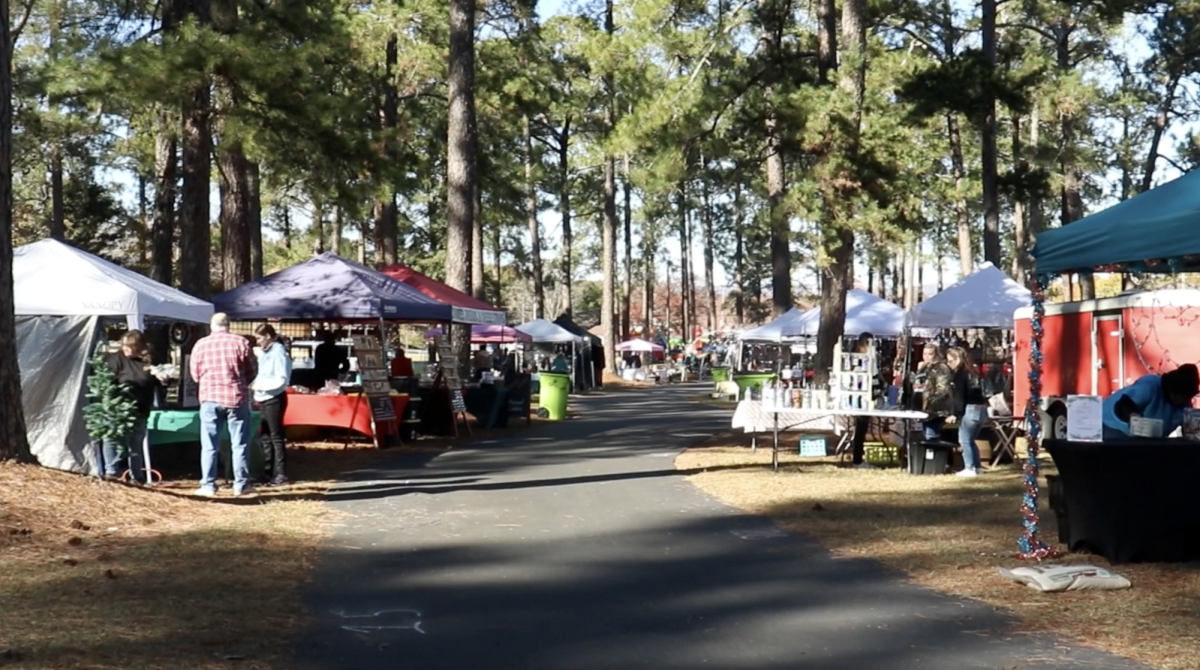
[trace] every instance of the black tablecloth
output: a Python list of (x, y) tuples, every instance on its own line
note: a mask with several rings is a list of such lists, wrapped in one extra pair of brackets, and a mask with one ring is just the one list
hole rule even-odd
[(1187, 561), (1200, 559), (1200, 488), (1196, 481), (1200, 473), (1200, 442), (1180, 439), (1135, 439), (1090, 443), (1049, 440), (1044, 445), (1058, 467), (1067, 514), (1069, 544), (1072, 551), (1089, 551), (1103, 555), (1112, 563), (1166, 561)]

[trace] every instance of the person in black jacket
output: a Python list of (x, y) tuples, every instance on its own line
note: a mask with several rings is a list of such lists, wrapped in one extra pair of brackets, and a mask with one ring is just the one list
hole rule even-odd
[(154, 404), (155, 392), (160, 383), (149, 371), (150, 357), (142, 331), (130, 330), (122, 337), (120, 350), (105, 357), (105, 363), (114, 373), (123, 390), (136, 404), (135, 424), (129, 434), (116, 438), (105, 438), (102, 444), (105, 478), (119, 480), (126, 470), (130, 471), (131, 479), (138, 482), (145, 481), (143, 442), (146, 436), (147, 421)]
[(986, 405), (979, 372), (964, 349), (960, 347), (953, 347), (947, 351), (946, 360), (952, 372), (954, 412), (952, 416), (947, 418), (947, 422), (957, 422), (959, 427), (958, 436), (963, 455), (964, 469), (955, 474), (959, 476), (975, 476), (981, 472), (979, 451), (975, 440), (987, 416)]

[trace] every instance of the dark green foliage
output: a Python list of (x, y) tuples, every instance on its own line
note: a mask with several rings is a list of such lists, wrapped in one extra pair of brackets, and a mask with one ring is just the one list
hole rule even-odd
[(996, 102), (1018, 113), (1027, 113), (1031, 105), (1027, 92), (1041, 74), (1037, 73), (1009, 79), (1004, 73), (992, 68), (981, 51), (972, 49), (918, 72), (899, 87), (898, 93), (901, 100), (913, 104), (910, 114), (913, 119), (927, 118), (947, 112), (955, 112), (977, 121), (983, 119), (987, 108), (985, 104), (991, 94)]
[(90, 362), (90, 371), (87, 382), (87, 397), (91, 402), (83, 409), (86, 428), (90, 436), (96, 440), (121, 437), (130, 433), (135, 425), (136, 415), (136, 404), (117, 381), (116, 374), (105, 364), (105, 345), (101, 342)]

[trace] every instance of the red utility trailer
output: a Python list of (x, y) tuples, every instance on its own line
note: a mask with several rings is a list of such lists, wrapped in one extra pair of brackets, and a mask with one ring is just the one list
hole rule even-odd
[[(1066, 438), (1066, 395), (1078, 394), (1106, 396), (1147, 374), (1161, 374), (1187, 362), (1200, 363), (1200, 290), (1160, 290), (1130, 292), (1111, 298), (1045, 305), (1041, 403), (1044, 436)], [(1023, 418), (1029, 399), (1029, 355), (1032, 307), (1019, 309), (1015, 314), (1014, 414)]]

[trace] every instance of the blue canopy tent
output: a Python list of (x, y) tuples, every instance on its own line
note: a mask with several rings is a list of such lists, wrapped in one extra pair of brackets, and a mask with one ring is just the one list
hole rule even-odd
[(1051, 278), (1057, 274), (1103, 272), (1162, 273), (1200, 270), (1200, 188), (1200, 171), (1194, 171), (1168, 183), (1066, 226), (1039, 234), (1032, 252), (1035, 262), (1035, 273), (1031, 288), (1033, 311), (1031, 322), (1030, 363), (1030, 396), (1025, 413), (1028, 438), (1027, 458), (1023, 468), (1025, 493), (1022, 507), (1024, 529), (1019, 541), (1022, 556), (1039, 559), (1054, 556), (1056, 552), (1039, 539), (1038, 492), (1038, 453), (1041, 435), (1040, 406), (1044, 301), (1044, 291)]
[(452, 319), (452, 306), (429, 297), (409, 285), (364, 266), (327, 252), (291, 267), (217, 295), (212, 300), (216, 311), (225, 312), (231, 319), (247, 321), (266, 319), (344, 321), (376, 320), (449, 323)]
[(1071, 224), (1039, 234), (1032, 252), (1038, 275), (1051, 275), (1083, 271), (1179, 272), (1200, 270), (1200, 169)]

